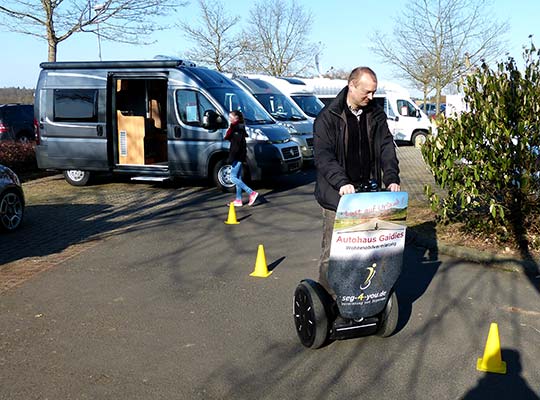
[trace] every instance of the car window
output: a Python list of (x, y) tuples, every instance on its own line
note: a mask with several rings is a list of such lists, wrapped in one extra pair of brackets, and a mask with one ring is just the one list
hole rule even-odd
[(324, 103), (322, 103), (316, 96), (294, 95), (293, 94), (292, 98), (300, 107), (305, 113), (307, 115), (311, 117), (317, 117), (320, 112), (324, 107)]
[(292, 120), (306, 120), (298, 106), (287, 97), (281, 94), (256, 94), (255, 96), (268, 112), (276, 119), (285, 121)]
[(397, 100), (397, 104), (400, 115), (404, 116), (415, 117), (416, 117), (416, 109), (409, 101), (405, 100)]
[(275, 124), (275, 122), (269, 114), (259, 102), (254, 99), (240, 88), (213, 88), (209, 90), (214, 98), (229, 112), (233, 110), (237, 110), (241, 111), (247, 124)]
[(178, 90), (176, 93), (176, 104), (181, 121), (187, 125), (200, 127), (205, 110), (211, 110), (216, 111), (215, 107), (211, 103), (203, 94), (193, 90)]
[(395, 114), (387, 98), (385, 97), (373, 97), (373, 102), (384, 110), (388, 118), (395, 118)]
[(95, 89), (54, 89), (53, 114), (53, 121), (86, 122), (97, 122), (98, 98), (98, 91)]

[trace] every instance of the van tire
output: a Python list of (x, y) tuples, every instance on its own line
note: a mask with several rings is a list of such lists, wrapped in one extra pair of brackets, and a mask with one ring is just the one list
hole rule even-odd
[(235, 185), (230, 181), (230, 177), (231, 165), (227, 163), (225, 159), (219, 159), (214, 165), (212, 172), (212, 179), (217, 188), (222, 192), (231, 193), (235, 191)]
[(425, 132), (419, 131), (420, 132), (415, 132), (412, 137), (412, 142), (413, 146), (417, 148), (421, 148), (424, 143), (425, 143), (427, 138), (427, 134)]
[(64, 170), (63, 173), (65, 180), (70, 184), (74, 186), (85, 186), (89, 181), (91, 175), (89, 171), (77, 170)]

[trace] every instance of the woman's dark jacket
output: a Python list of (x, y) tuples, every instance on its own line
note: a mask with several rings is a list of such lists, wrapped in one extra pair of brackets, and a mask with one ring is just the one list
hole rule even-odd
[(246, 144), (246, 140), (247, 134), (245, 129), (245, 125), (240, 123), (234, 123), (236, 124), (231, 124), (224, 138), (231, 142), (230, 146), (229, 155), (227, 161), (228, 164), (231, 164), (235, 161), (245, 162), (247, 154)]
[[(346, 160), (348, 136), (347, 118), (345, 112), (347, 106), (346, 99), (349, 87), (345, 87), (331, 103), (321, 111), (314, 123), (314, 142), (315, 164), (317, 171), (317, 179), (315, 189), (315, 196), (319, 204), (324, 208), (336, 211), (340, 197), (338, 188), (351, 183), (346, 172)], [(382, 181), (386, 187), (393, 183), (399, 184), (399, 165), (396, 155), (394, 141), (387, 124), (387, 117), (384, 111), (371, 102), (363, 111), (366, 112), (367, 128), (372, 164), (372, 178), (376, 179), (380, 186)]]

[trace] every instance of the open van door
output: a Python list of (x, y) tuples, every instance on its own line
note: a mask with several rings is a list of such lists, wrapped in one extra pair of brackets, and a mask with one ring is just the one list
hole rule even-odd
[(114, 157), (114, 163), (117, 168), (153, 168), (157, 170), (168, 168), (166, 111), (167, 107), (167, 79), (151, 76), (124, 75), (115, 77), (113, 81), (113, 110), (112, 115), (115, 121), (115, 126), (112, 137), (112, 146)]

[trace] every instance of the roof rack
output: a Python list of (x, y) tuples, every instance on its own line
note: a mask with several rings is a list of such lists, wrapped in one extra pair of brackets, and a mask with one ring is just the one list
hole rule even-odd
[(39, 65), (43, 69), (88, 69), (95, 68), (93, 69), (110, 68), (165, 68), (188, 67), (195, 67), (196, 64), (187, 60), (175, 59), (156, 59), (152, 60), (143, 60), (121, 61), (78, 61), (56, 62), (44, 62)]

